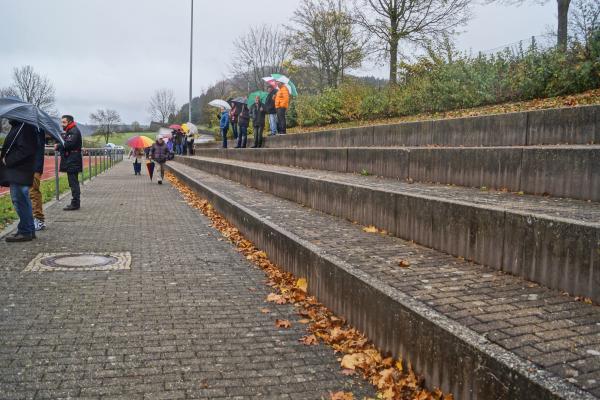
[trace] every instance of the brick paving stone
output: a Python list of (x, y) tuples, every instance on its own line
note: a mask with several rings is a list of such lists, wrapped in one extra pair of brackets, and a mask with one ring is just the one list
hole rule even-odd
[[(174, 163), (178, 170), (251, 209), (260, 216), (319, 247), (327, 254), (331, 254), (400, 291), (417, 299), (437, 311), (475, 331), (508, 350), (543, 367), (549, 368), (561, 364), (574, 366), (578, 361), (587, 360), (597, 351), (600, 355), (600, 307), (577, 301), (573, 298), (513, 276), (393, 237), (362, 232), (362, 227), (341, 219), (204, 172), (179, 163)], [(536, 208), (567, 217), (569, 207), (562, 209), (549, 198), (542, 207), (520, 197), (515, 207)], [(580, 215), (575, 206), (570, 217), (596, 221), (600, 213), (600, 208), (586, 208), (590, 213)], [(585, 361), (587, 374), (600, 373), (600, 363)], [(302, 170), (302, 174), (330, 177), (329, 172)], [(566, 380), (572, 378), (562, 369), (554, 368), (551, 372)], [(336, 177), (344, 175), (349, 181), (362, 182), (364, 177), (333, 173)], [(428, 186), (405, 185), (397, 182), (405, 190), (419, 190)], [(398, 262), (405, 259), (411, 262), (410, 268), (397, 268)], [(372, 185), (385, 187), (389, 181), (371, 179)], [(459, 189), (447, 188), (449, 197), (454, 193), (465, 193)], [(269, 165), (268, 167), (284, 171), (294, 169)], [(503, 194), (493, 194), (494, 198), (504, 202)], [(588, 387), (581, 382), (568, 380), (582, 388)], [(491, 194), (485, 193), (478, 196), (482, 199)]]
[[(263, 272), (248, 262), (210, 226), (210, 221), (188, 206), (173, 187), (150, 182), (146, 176), (132, 176), (129, 163), (122, 163), (83, 187), (82, 210), (70, 213), (61, 211), (68, 198), (47, 210), (48, 230), (39, 233), (39, 239), (27, 244), (0, 244), (0, 364), (0, 399), (55, 399), (60, 398), (123, 399), (250, 398), (256, 397), (320, 399), (332, 391), (345, 390), (353, 392), (356, 398), (375, 395), (374, 390), (365, 380), (342, 375), (336, 356), (328, 346), (303, 346), (298, 341), (306, 332), (292, 306), (265, 304), (268, 292)], [(21, 272), (37, 254), (52, 252), (131, 252), (131, 270), (113, 271)], [(275, 328), (276, 318), (291, 320), (293, 325), (288, 331)], [(272, 310), (267, 315), (259, 312), (264, 306)]]

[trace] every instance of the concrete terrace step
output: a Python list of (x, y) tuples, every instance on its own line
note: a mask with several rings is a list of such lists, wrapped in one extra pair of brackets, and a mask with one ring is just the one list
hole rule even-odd
[[(391, 236), (367, 233), (351, 222), (307, 208), (295, 203), (233, 182), (181, 163), (169, 163), (169, 168), (180, 178), (207, 199), (246, 236), (267, 252), (274, 262), (300, 276), (308, 278), (310, 292), (369, 336), (379, 347), (412, 364), (417, 372), (425, 377), (429, 386), (439, 386), (459, 399), (589, 399), (600, 397), (600, 309), (522, 280)], [(397, 264), (402, 260), (410, 261), (410, 266), (404, 269)]]
[[(430, 145), (449, 146), (516, 146), (558, 144), (585, 144), (600, 143), (600, 105), (583, 106), (531, 111), (449, 119), (432, 120), (319, 131), (309, 133), (291, 134), (265, 138), (265, 146), (272, 148), (301, 147), (339, 147), (426, 146)], [(217, 147), (219, 143), (209, 143), (198, 147)]]
[(330, 214), (366, 225), (374, 225), (398, 237), (408, 240), (532, 280), (548, 287), (591, 298), (600, 303), (600, 250), (600, 204), (569, 199), (547, 198), (498, 192), (486, 192), (475, 189), (429, 184), (411, 184), (394, 180), (336, 172), (301, 169), (237, 161), (195, 157), (178, 157), (179, 162)]
[(449, 184), (470, 187), (502, 188), (510, 191), (600, 201), (600, 145), (573, 146), (461, 147), (387, 147), (353, 148), (309, 148), (235, 149), (197, 149), (196, 154), (200, 156), (333, 171), (353, 173), (364, 173), (389, 178)]

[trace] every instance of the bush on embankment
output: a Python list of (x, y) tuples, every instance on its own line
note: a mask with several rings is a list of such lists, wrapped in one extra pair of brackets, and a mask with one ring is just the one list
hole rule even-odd
[(443, 58), (431, 52), (413, 64), (402, 66), (401, 82), (393, 87), (377, 88), (354, 82), (346, 82), (337, 88), (328, 88), (316, 95), (300, 95), (292, 104), (289, 114), (291, 124), (308, 127), (342, 122), (397, 117), (425, 113), (434, 113), (516, 101), (520, 101), (573, 94), (600, 87), (600, 32), (596, 32), (589, 45), (585, 47), (577, 43), (566, 51), (551, 49), (542, 50), (533, 42), (528, 48), (513, 52), (508, 50), (492, 55), (479, 55), (475, 57), (462, 54), (456, 55), (449, 53)]

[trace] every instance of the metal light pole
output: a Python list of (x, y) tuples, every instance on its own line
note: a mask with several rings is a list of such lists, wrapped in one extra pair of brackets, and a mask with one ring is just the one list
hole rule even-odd
[(193, 54), (193, 33), (194, 11), (194, 0), (191, 0), (191, 14), (190, 37), (190, 60), (189, 83), (189, 95), (188, 118), (188, 122), (191, 122), (192, 116), (192, 76)]

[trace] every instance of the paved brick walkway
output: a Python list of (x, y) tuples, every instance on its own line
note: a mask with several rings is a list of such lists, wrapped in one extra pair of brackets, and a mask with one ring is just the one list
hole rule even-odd
[[(81, 212), (67, 213), (60, 210), (67, 199), (48, 210), (48, 229), (32, 244), (0, 245), (0, 399), (45, 399), (50, 398), (125, 399), (235, 398), (320, 399), (332, 391), (345, 390), (354, 392), (356, 399), (374, 395), (372, 388), (360, 380), (343, 376), (333, 351), (321, 345), (308, 347), (297, 342), (305, 333), (305, 327), (297, 322), (292, 306), (263, 303), (268, 291), (263, 273), (250, 264), (208, 224), (208, 220), (189, 207), (172, 186), (151, 184), (146, 176), (133, 176), (130, 163), (124, 162), (83, 188)], [(130, 252), (132, 256), (131, 270), (104, 272), (21, 272), (39, 252)], [(277, 329), (274, 324), (276, 318), (292, 319), (293, 329)], [(259, 312), (264, 306), (272, 310), (268, 315)]]
[[(600, 398), (600, 307), (586, 304), (530, 282), (393, 237), (363, 232), (362, 227), (345, 220), (328, 215), (178, 163), (177, 169), (237, 202), (241, 203), (263, 217), (319, 247), (323, 252), (331, 254), (425, 304), (521, 357), (529, 360)], [(402, 268), (397, 265), (402, 260), (410, 261), (410, 268)], [(309, 171), (317, 175), (323, 171)], [(361, 179), (350, 176), (346, 179)]]

